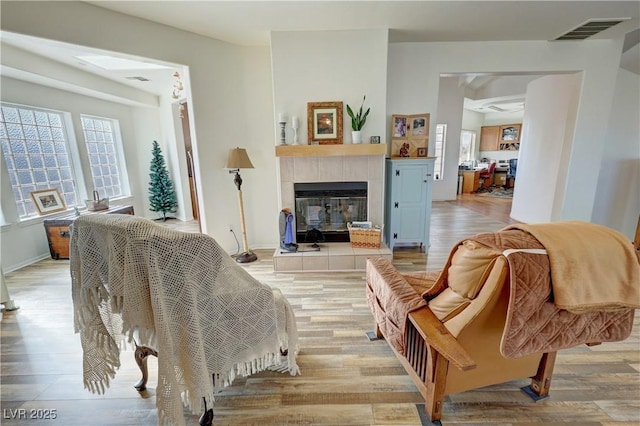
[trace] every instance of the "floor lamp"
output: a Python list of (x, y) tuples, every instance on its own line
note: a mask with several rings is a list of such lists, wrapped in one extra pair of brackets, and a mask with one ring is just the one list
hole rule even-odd
[(225, 168), (230, 169), (229, 173), (235, 174), (234, 181), (238, 191), (238, 197), (241, 225), (244, 252), (236, 257), (236, 261), (239, 263), (249, 263), (257, 260), (256, 254), (251, 251), (248, 246), (245, 222), (242, 192), (241, 187), (242, 183), (242, 179), (239, 173), (240, 169), (247, 169), (254, 168), (249, 158), (245, 149), (237, 148), (229, 150), (229, 153)]

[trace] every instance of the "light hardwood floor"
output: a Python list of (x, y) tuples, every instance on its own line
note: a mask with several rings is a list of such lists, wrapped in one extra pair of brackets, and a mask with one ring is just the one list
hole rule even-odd
[[(384, 341), (368, 342), (364, 333), (373, 329), (373, 321), (365, 300), (364, 273), (298, 274), (273, 274), (271, 250), (258, 250), (259, 260), (246, 266), (250, 273), (272, 286), (280, 288), (295, 308), (300, 336), (300, 353), (298, 359), (302, 374), (295, 377), (274, 372), (266, 372), (239, 379), (217, 396), (214, 425), (232, 424), (237, 425), (420, 425), (416, 404), (422, 402), (420, 395)], [(3, 425), (155, 425), (157, 421), (154, 392), (156, 363), (151, 359), (149, 390), (142, 398), (132, 386), (140, 376), (131, 352), (121, 353), (122, 366), (105, 395), (93, 395), (82, 388), (82, 356), (78, 337), (73, 331), (68, 261), (44, 260), (7, 275), (7, 284), (19, 310), (5, 313), (1, 325), (1, 404)], [(452, 395), (444, 402), (443, 425), (614, 425), (640, 425), (640, 317), (636, 317), (633, 335), (624, 342), (569, 349), (559, 353), (549, 399), (535, 403), (519, 390), (528, 380), (516, 381)], [(394, 254), (394, 263), (400, 271), (439, 270), (454, 243), (474, 233), (500, 229), (508, 222), (509, 200), (464, 196), (455, 202), (434, 202), (431, 229), (432, 238), (429, 258), (414, 248), (397, 249)], [(56, 410), (56, 420), (28, 419), (31, 414), (44, 413), (30, 410)], [(197, 425), (197, 415), (185, 417), (188, 425)], [(11, 419), (24, 408), (27, 419)]]

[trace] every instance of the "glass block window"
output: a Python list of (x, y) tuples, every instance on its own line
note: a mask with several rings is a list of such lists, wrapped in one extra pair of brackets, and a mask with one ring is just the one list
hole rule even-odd
[(447, 124), (437, 124), (436, 127), (435, 150), (435, 155), (434, 176), (434, 180), (443, 180), (444, 164), (444, 160), (446, 137), (446, 132)]
[(81, 118), (83, 131), (88, 154), (88, 158), (92, 177), (94, 190), (98, 191), (100, 197), (115, 197), (123, 195), (120, 174), (118, 166), (118, 145), (119, 131), (117, 131), (117, 122), (114, 120), (83, 115)]
[(30, 195), (30, 191), (57, 188), (67, 207), (76, 206), (78, 197), (75, 190), (73, 169), (68, 147), (63, 115), (59, 112), (1, 103), (0, 143), (6, 164), (20, 219), (38, 214)]

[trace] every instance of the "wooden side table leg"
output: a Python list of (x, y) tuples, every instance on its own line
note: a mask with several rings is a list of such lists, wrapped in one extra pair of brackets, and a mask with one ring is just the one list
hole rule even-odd
[(140, 392), (146, 390), (146, 385), (148, 378), (147, 358), (152, 355), (156, 357), (158, 356), (158, 352), (146, 346), (140, 346), (136, 344), (136, 349), (134, 355), (135, 360), (142, 373), (142, 378), (133, 386)]

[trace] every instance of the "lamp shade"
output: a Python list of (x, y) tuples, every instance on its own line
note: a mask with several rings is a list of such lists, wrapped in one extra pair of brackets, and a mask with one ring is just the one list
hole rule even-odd
[(230, 148), (225, 168), (230, 169), (244, 169), (255, 168), (251, 162), (245, 149), (239, 148), (231, 149)]

